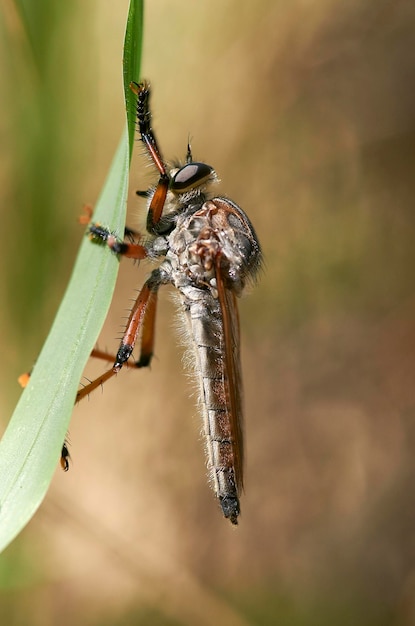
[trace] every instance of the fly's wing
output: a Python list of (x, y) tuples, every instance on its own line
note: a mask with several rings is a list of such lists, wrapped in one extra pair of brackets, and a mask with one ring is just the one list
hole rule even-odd
[(243, 436), (243, 397), (240, 355), (240, 335), (239, 318), (235, 294), (225, 287), (220, 268), (220, 256), (216, 263), (216, 279), (218, 295), (223, 323), (224, 341), (225, 383), (227, 407), (230, 420), (230, 427), (233, 445), (233, 452), (235, 479), (238, 494), (243, 489), (243, 467), (244, 459)]

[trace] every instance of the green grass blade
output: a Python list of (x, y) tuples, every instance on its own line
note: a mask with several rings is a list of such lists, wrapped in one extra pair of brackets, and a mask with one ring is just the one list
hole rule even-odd
[(136, 113), (136, 97), (130, 89), (129, 86), (131, 82), (139, 82), (140, 75), (141, 53), (141, 40), (140, 42), (135, 34), (143, 31), (143, 2), (131, 2), (128, 15), (124, 46), (123, 71), (124, 91), (126, 106), (129, 140), (130, 160), (132, 155), (135, 135)]
[[(67, 431), (80, 378), (106, 316), (111, 300), (119, 265), (117, 258), (107, 250), (92, 244), (88, 238), (84, 238), (69, 284), (51, 330), (35, 366), (28, 386), (23, 393), (0, 444), (0, 550), (4, 549), (22, 529), (36, 511), (44, 497), (59, 459), (61, 447)], [(129, 133), (124, 133), (113, 161), (111, 168), (94, 213), (94, 220), (106, 225), (113, 230), (122, 234), (124, 226), (129, 172), (130, 150)], [(124, 74), (137, 81), (142, 34), (141, 30), (132, 31), (135, 21), (129, 19), (129, 28), (125, 43), (126, 49), (124, 53), (125, 65)], [(142, 14), (142, 1), (132, 0), (129, 14)]]

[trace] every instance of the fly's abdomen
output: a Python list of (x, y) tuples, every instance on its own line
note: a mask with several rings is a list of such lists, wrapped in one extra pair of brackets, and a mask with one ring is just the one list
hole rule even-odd
[(239, 470), (236, 460), (242, 453), (235, 448), (242, 443), (237, 441), (232, 429), (229, 401), (229, 382), (224, 359), (224, 330), (219, 303), (207, 290), (194, 290), (193, 295), (198, 292), (198, 297), (186, 302), (187, 319), (189, 326), (189, 338), (193, 344), (194, 356), (194, 369), (198, 379), (200, 390), (200, 400), (209, 471), (213, 488), (221, 504), (225, 516), (236, 524), (239, 513), (239, 504), (238, 493), (243, 477), (237, 475)]

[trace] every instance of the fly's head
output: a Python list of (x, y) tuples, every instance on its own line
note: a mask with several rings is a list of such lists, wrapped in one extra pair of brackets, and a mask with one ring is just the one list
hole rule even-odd
[(215, 170), (207, 163), (188, 160), (184, 165), (172, 167), (169, 172), (170, 183), (169, 184), (169, 190), (166, 202), (166, 208), (178, 212), (182, 211), (189, 207), (202, 206), (208, 196), (208, 191), (210, 186), (217, 181), (217, 176)]
[[(167, 234), (175, 225), (177, 216), (190, 210), (192, 212), (201, 208), (206, 201), (210, 197), (209, 190), (210, 186), (218, 182), (218, 178), (214, 169), (206, 163), (193, 161), (187, 161), (184, 165), (180, 164), (175, 164), (170, 168), (166, 168), (169, 181), (167, 193), (161, 218), (157, 228), (158, 234)], [(146, 194), (150, 205), (156, 189), (155, 187)]]

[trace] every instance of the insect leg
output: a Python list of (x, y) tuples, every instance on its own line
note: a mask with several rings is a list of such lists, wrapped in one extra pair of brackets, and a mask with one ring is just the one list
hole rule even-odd
[[(116, 356), (112, 353), (107, 352), (99, 349), (98, 348), (94, 348), (91, 353), (89, 357), (103, 360), (109, 363), (114, 363)], [(135, 362), (129, 361), (127, 361), (124, 365), (129, 368), (133, 368), (137, 367)]]
[(150, 365), (154, 350), (155, 328), (156, 313), (158, 297), (158, 285), (156, 289), (152, 289), (145, 311), (143, 318), (142, 325), (141, 337), (140, 356), (139, 360), (130, 365), (137, 368), (146, 367)]
[(70, 455), (68, 447), (68, 443), (66, 439), (65, 440), (62, 447), (60, 463), (63, 470), (63, 471), (67, 472), (69, 469), (69, 463)]
[[(137, 338), (141, 332), (141, 351), (139, 360), (130, 366), (138, 368), (149, 366), (153, 354), (155, 321), (158, 289), (163, 282), (160, 272), (156, 268), (139, 293), (130, 314), (123, 337), (112, 368), (94, 380), (77, 392), (76, 403), (89, 394), (119, 372), (132, 354)], [(93, 351), (92, 356), (109, 360), (110, 356), (99, 351)]]
[(166, 198), (169, 185), (169, 179), (164, 161), (151, 125), (151, 112), (149, 104), (151, 91), (150, 86), (146, 81), (139, 84), (133, 83), (129, 84), (131, 89), (137, 96), (137, 121), (141, 139), (160, 176), (157, 186), (151, 200), (148, 211), (147, 220), (147, 230), (153, 233), (157, 233), (157, 225), (160, 221)]
[[(139, 360), (134, 362), (126, 361), (122, 365), (132, 368), (139, 368), (149, 366), (153, 355), (155, 331), (155, 323), (158, 295), (158, 291), (151, 291), (147, 303), (142, 320), (141, 328), (140, 355)], [(118, 358), (104, 351), (95, 348), (91, 353), (92, 357), (112, 362), (117, 361)], [(128, 331), (128, 326), (133, 322), (128, 320), (126, 335)]]
[(152, 273), (150, 277), (143, 286), (131, 311), (123, 338), (121, 342), (113, 368), (117, 373), (132, 354), (139, 332), (142, 331), (142, 348), (140, 358), (136, 366), (141, 367), (146, 366), (150, 363), (152, 355), (154, 340), (154, 325), (156, 310), (158, 290), (163, 281), (159, 269), (155, 269)]
[[(126, 257), (140, 260), (145, 258), (147, 255), (147, 250), (143, 245), (130, 241), (123, 241), (117, 238), (115, 234), (110, 231), (106, 228), (97, 223), (92, 223), (89, 227), (88, 232), (89, 236), (93, 242), (105, 244), (115, 253)], [(131, 231), (127, 228), (127, 237)]]

